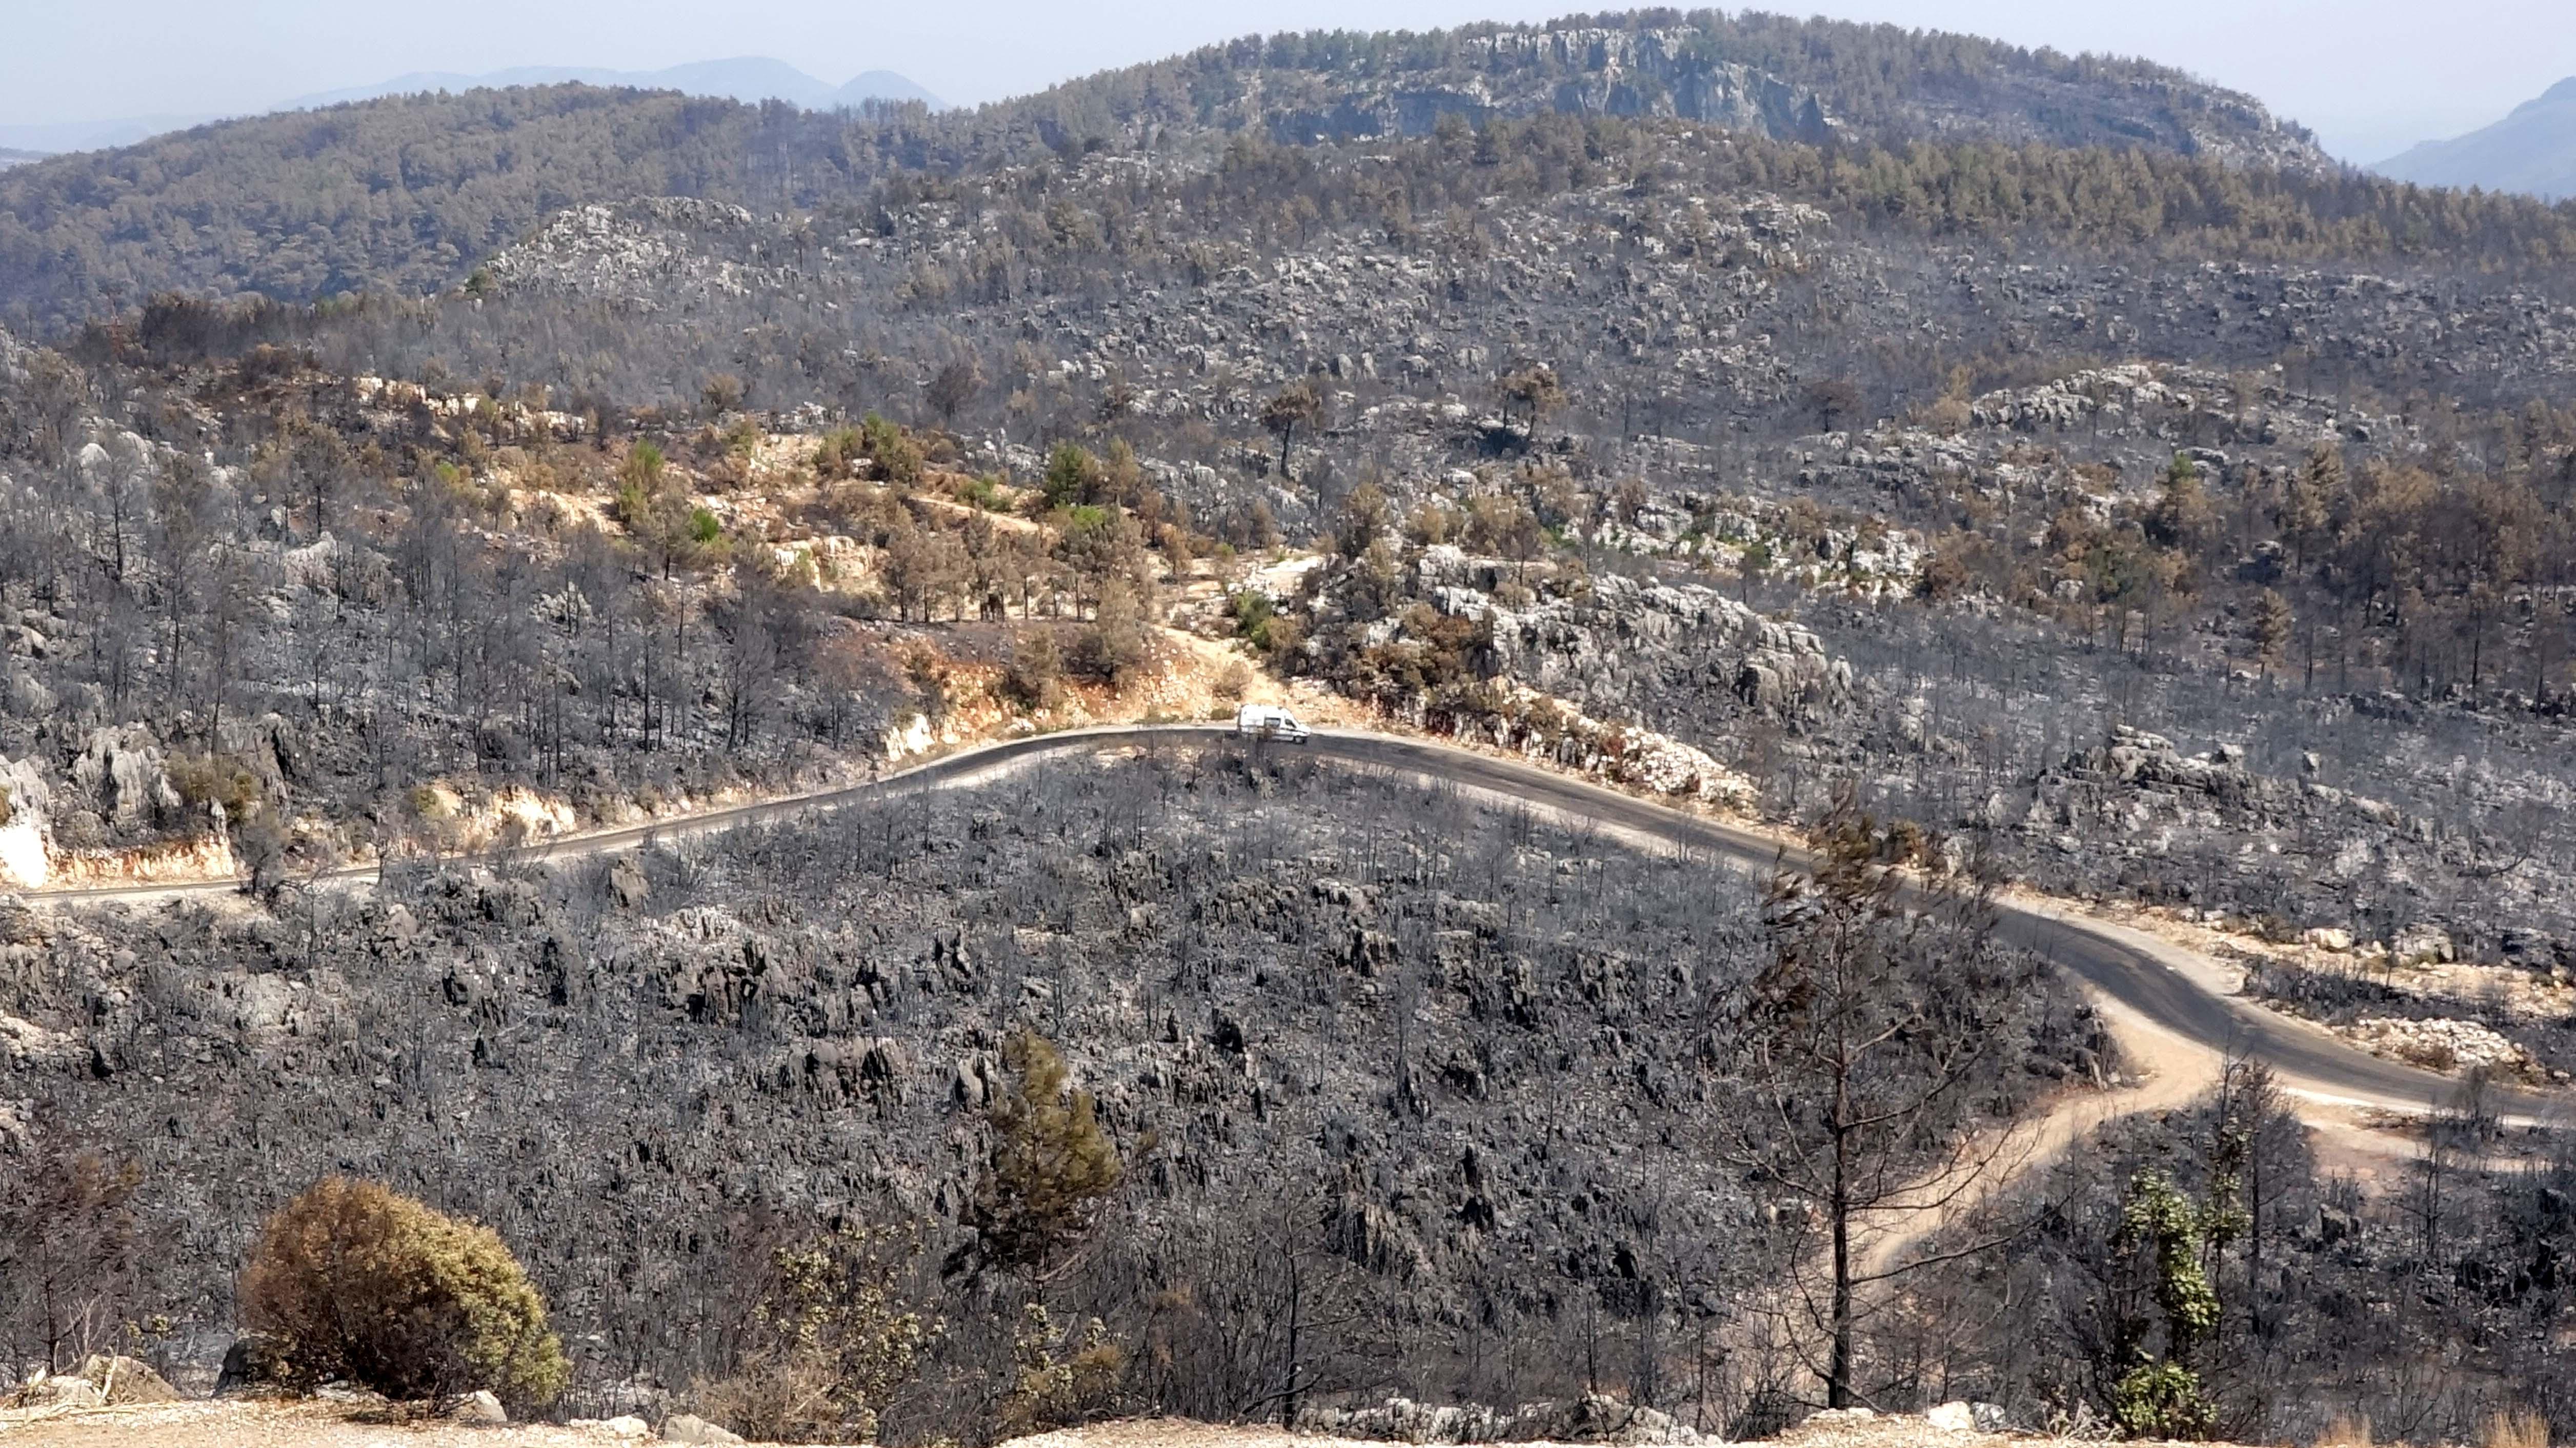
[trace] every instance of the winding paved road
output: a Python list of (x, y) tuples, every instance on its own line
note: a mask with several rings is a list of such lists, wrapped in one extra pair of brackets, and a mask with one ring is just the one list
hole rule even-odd
[[(2219, 1052), (2268, 1061), (2296, 1089), (2357, 1104), (2418, 1111), (2445, 1103), (2457, 1088), (2449, 1079), (2363, 1053), (2311, 1025), (2218, 994), (2165, 960), (2133, 931), (2009, 900), (2000, 906), (2002, 932), (2163, 1029)], [(1764, 835), (1699, 817), (1528, 765), (1422, 740), (1355, 731), (1318, 731), (1308, 748), (1314, 755), (1441, 780), (1717, 854), (1755, 871), (1803, 859)], [(1038, 759), (1171, 743), (1208, 743), (1232, 737), (1224, 725), (1110, 726), (1030, 736), (961, 751), (862, 785), (723, 808), (681, 818), (558, 838), (525, 851), (522, 858), (571, 859), (634, 848), (651, 840), (789, 819), (812, 810), (962, 783)], [(222, 880), (66, 888), (25, 892), (31, 903), (70, 904), (153, 900), (231, 892), (240, 882)], [(2532, 1091), (2498, 1091), (2490, 1097), (2499, 1113), (2548, 1124), (2571, 1118), (2567, 1102)], [(375, 878), (375, 866), (357, 866), (330, 872), (324, 880), (362, 884)]]

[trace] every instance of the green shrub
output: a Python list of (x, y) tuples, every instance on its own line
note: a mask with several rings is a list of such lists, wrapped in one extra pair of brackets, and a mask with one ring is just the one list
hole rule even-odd
[(2215, 1428), (2215, 1411), (2194, 1372), (2174, 1362), (2140, 1365), (2122, 1378), (2113, 1391), (2114, 1420), (2129, 1438), (2165, 1440), (2194, 1440), (2207, 1438)]
[(863, 421), (861, 430), (865, 446), (876, 467), (880, 481), (909, 487), (922, 481), (926, 461), (922, 451), (901, 426), (871, 412)]
[(996, 1141), (987, 1173), (979, 1188), (973, 1212), (987, 1258), (1005, 1267), (1037, 1270), (1088, 1230), (1100, 1202), (1115, 1188), (1124, 1171), (1115, 1146), (1098, 1121), (1092, 1094), (1069, 1088), (1067, 1068), (1051, 1042), (1024, 1030), (1005, 1043), (1004, 1062), (1015, 1078), (1015, 1088), (992, 1107)]
[(2131, 1438), (2204, 1439), (2214, 1430), (2216, 1412), (2197, 1375), (2182, 1359), (2195, 1346), (2215, 1336), (2220, 1323), (2220, 1302), (2201, 1264), (2204, 1244), (2223, 1245), (2244, 1229), (2231, 1178), (2222, 1175), (2212, 1182), (2211, 1202), (2205, 1207), (2177, 1188), (2163, 1172), (2149, 1168), (2132, 1177), (2116, 1241), (2125, 1249), (2150, 1255), (2153, 1275), (2148, 1291), (2166, 1320), (2166, 1344), (2162, 1360), (2143, 1361), (2113, 1387), (2113, 1417)]
[(866, 455), (866, 442), (856, 429), (844, 427), (829, 432), (819, 445), (814, 460), (814, 467), (818, 474), (828, 479), (846, 479), (853, 476), (858, 462)]
[(1233, 594), (1231, 603), (1238, 634), (1265, 651), (1270, 647), (1269, 630), (1277, 609), (1274, 600), (1266, 594), (1254, 589), (1243, 589)]
[(618, 476), (621, 484), (640, 493), (648, 494), (659, 487), (667, 461), (660, 448), (649, 441), (639, 441), (633, 445), (620, 465)]
[(1093, 455), (1079, 445), (1063, 442), (1051, 453), (1042, 484), (1043, 506), (1049, 510), (1091, 503), (1100, 485), (1101, 468)]
[(228, 754), (175, 755), (164, 768), (175, 791), (186, 804), (200, 810), (210, 804), (221, 804), (228, 821), (243, 822), (263, 797), (258, 777), (242, 762)]
[(1051, 632), (1035, 628), (1019, 637), (1002, 678), (1002, 691), (1006, 698), (1026, 711), (1052, 709), (1062, 700), (1062, 658)]
[(245, 1326), (276, 1341), (289, 1383), (306, 1386), (343, 1378), (401, 1400), (444, 1399), (487, 1388), (512, 1406), (543, 1406), (560, 1395), (570, 1372), (558, 1338), (547, 1330), (543, 1299), (498, 1235), (367, 1181), (332, 1176), (299, 1194), (269, 1218), (240, 1279), (239, 1296)]

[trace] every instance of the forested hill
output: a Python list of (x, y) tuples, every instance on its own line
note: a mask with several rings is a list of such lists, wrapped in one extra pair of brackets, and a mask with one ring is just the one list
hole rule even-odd
[(763, 169), (781, 169), (778, 147), (764, 144), (769, 126), (795, 124), (805, 113), (680, 95), (570, 85), (410, 96), (207, 125), (118, 150), (57, 157), (0, 173), (0, 320), (40, 328), (100, 314), (170, 289), (219, 296), (248, 292), (305, 301), (354, 290), (423, 291), (459, 281), (477, 259), (525, 234), (546, 214), (588, 201), (665, 193), (741, 198), (758, 192)]
[(402, 97), (209, 125), (120, 150), (55, 158), (0, 173), (0, 323), (39, 333), (132, 307), (158, 291), (310, 301), (352, 291), (424, 292), (463, 281), (477, 263), (566, 207), (664, 194), (815, 210), (862, 199), (891, 170), (971, 171), (1099, 149), (1195, 150), (1242, 134), (1291, 143), (1376, 136), (1559, 112), (1698, 121), (1774, 140), (1870, 146), (1963, 140), (2141, 150), (2308, 173), (2326, 165), (2304, 132), (2277, 124), (2257, 103), (2141, 62), (2074, 59), (1963, 37), (1755, 15), (1650, 11), (1528, 27), (1479, 26), (1424, 34), (1319, 34), (1249, 39), (1082, 80), (1021, 100), (936, 117), (915, 106), (852, 117), (651, 92), (566, 85)]

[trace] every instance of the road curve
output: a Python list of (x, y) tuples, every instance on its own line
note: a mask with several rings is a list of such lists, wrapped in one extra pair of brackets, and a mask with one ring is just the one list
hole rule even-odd
[[(2007, 902), (1999, 906), (2001, 932), (2159, 1026), (2220, 1053), (2266, 1061), (2297, 1088), (2366, 1105), (2416, 1112), (2448, 1102), (2457, 1085), (2446, 1078), (2369, 1055), (2337, 1040), (2317, 1027), (2214, 993), (2108, 926), (2048, 909)], [(1314, 755), (1446, 781), (1713, 853), (1755, 870), (1802, 863), (1801, 854), (1759, 833), (1700, 817), (1529, 765), (1430, 741), (1357, 731), (1318, 731), (1304, 749)], [(721, 808), (676, 819), (561, 837), (520, 851), (516, 858), (552, 862), (621, 851), (660, 839), (785, 820), (810, 811), (966, 782), (983, 774), (1043, 758), (1173, 743), (1210, 743), (1233, 737), (1225, 725), (1109, 726), (1033, 735), (960, 751), (860, 785)], [(39, 889), (22, 894), (30, 903), (71, 904), (148, 901), (233, 892), (239, 879)], [(2559, 1099), (2527, 1091), (2497, 1091), (2489, 1098), (2498, 1112), (2553, 1123), (2567, 1114)], [(377, 875), (375, 866), (352, 866), (325, 873), (325, 882), (364, 883)]]

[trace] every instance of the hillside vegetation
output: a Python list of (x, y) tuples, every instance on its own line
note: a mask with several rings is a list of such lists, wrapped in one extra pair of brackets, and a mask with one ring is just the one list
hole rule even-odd
[(310, 300), (356, 291), (420, 292), (453, 284), (475, 260), (518, 237), (551, 210), (603, 197), (671, 193), (745, 194), (761, 113), (730, 102), (566, 86), (405, 97), (214, 124), (118, 150), (51, 159), (11, 170), (0, 184), (0, 316), (40, 326), (133, 304), (161, 291)]
[(1960, 140), (2155, 151), (2320, 174), (2328, 169), (2303, 134), (2278, 127), (2254, 102), (2143, 64), (2068, 59), (1955, 36), (1717, 12), (1641, 12), (1528, 26), (1395, 35), (1319, 34), (1237, 42), (964, 114), (901, 106), (856, 117), (576, 85), (399, 97), (219, 123), (120, 150), (48, 160), (0, 181), (0, 322), (43, 328), (132, 308), (159, 291), (311, 301), (349, 292), (417, 293), (459, 283), (476, 263), (563, 206), (677, 194), (768, 208), (863, 202), (875, 181), (910, 166), (959, 173), (1101, 147), (1165, 147), (1242, 134), (1294, 141), (1425, 132), (1444, 119), (1469, 123), (1554, 113), (1662, 116), (1721, 124), (1749, 135), (1870, 146)]
[[(1962, 1410), (2071, 1436), (2393, 1437), (2456, 1441), (2576, 1411), (2568, 1341), (2576, 1187), (2551, 1135), (2498, 1121), (2495, 1095), (2576, 1083), (2576, 209), (2344, 174), (2251, 104), (2152, 67), (1822, 22), (1661, 12), (1415, 35), (1249, 39), (969, 113), (830, 115), (574, 87), (388, 101), (236, 124), (0, 175), (0, 499), (0, 871), (22, 888), (239, 874), (222, 907), (0, 910), (0, 1353), (63, 1378), (126, 1351), (202, 1387), (229, 1352), (256, 1224), (321, 1176), (361, 1177), (499, 1235), (565, 1344), (568, 1415), (690, 1411), (786, 1437), (934, 1443), (1152, 1410), (1410, 1438), (1747, 1436), (1853, 1404)], [(2189, 942), (2249, 1000), (2450, 1080), (2437, 1116), (2330, 1129), (2251, 1062), (2211, 1066), (2212, 1098), (2104, 1129), (1929, 1235), (1872, 1243), (1908, 1185), (2132, 1074), (2088, 1009), (1989, 927), (2007, 885)], [(1818, 845), (1817, 880), (1746, 880), (1507, 807), (1243, 747), (1150, 751), (540, 869), (531, 845), (860, 782), (937, 750), (1107, 720), (1222, 718), (1243, 700), (1512, 754)]]

